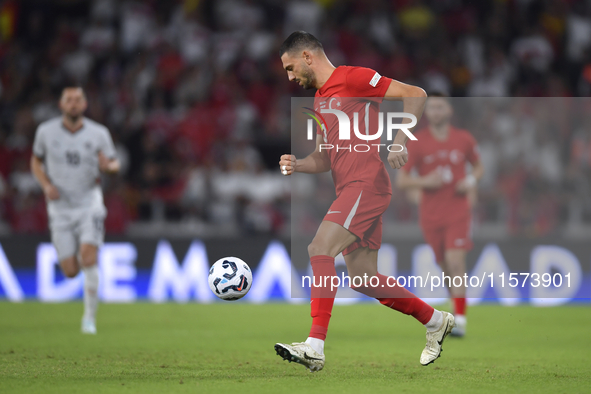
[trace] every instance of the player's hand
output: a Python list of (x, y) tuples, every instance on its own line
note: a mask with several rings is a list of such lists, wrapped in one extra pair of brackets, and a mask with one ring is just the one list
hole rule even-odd
[(293, 155), (287, 154), (285, 154), (281, 156), (279, 163), (281, 173), (286, 176), (289, 175), (293, 174), (295, 171), (296, 161), (296, 157)]
[(443, 177), (440, 171), (436, 169), (425, 176), (422, 177), (422, 180), (423, 188), (428, 189), (436, 189), (440, 188), (443, 184)]
[(120, 166), (119, 161), (115, 159), (116, 160), (108, 159), (100, 150), (98, 154), (99, 165), (99, 169), (101, 172), (110, 173), (117, 173), (119, 170)]
[(403, 145), (403, 150), (399, 152), (390, 152), (388, 155), (387, 159), (390, 165), (393, 169), (399, 169), (403, 167), (406, 163), (408, 160), (408, 153), (407, 148)]
[(465, 194), (476, 188), (476, 180), (473, 175), (468, 175), (468, 176), (457, 183), (455, 188), (458, 193)]
[(45, 196), (47, 199), (52, 201), (57, 200), (60, 198), (60, 194), (57, 188), (52, 184), (48, 184), (44, 187), (43, 188), (43, 192)]

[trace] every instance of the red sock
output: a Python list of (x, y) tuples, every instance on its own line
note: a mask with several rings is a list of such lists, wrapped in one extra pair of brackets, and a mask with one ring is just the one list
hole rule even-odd
[(427, 324), (433, 315), (434, 309), (412, 293), (403, 287), (392, 285), (397, 282), (392, 278), (388, 281), (388, 277), (378, 273), (377, 276), (379, 280), (378, 286), (374, 287), (369, 286), (365, 287), (352, 287), (353, 289), (376, 299), (383, 305), (400, 312), (414, 317), (423, 324)]
[(337, 289), (331, 290), (331, 279), (326, 280), (327, 287), (321, 285), (325, 283), (322, 277), (333, 277), (337, 275), (333, 257), (320, 255), (311, 257), (311, 263), (313, 271), (313, 281), (311, 289), (311, 315), (313, 319), (309, 337), (325, 340)]
[(460, 298), (453, 298), (454, 306), (454, 311), (456, 315), (465, 315), (466, 311), (466, 299), (467, 298), (464, 297)]

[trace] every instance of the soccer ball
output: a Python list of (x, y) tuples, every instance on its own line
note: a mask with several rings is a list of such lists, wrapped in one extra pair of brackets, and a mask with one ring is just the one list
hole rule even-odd
[(223, 300), (231, 301), (240, 299), (246, 295), (250, 289), (252, 282), (252, 273), (248, 265), (242, 260), (236, 257), (227, 257), (217, 260), (210, 269), (208, 279), (209, 286), (213, 293), (218, 297)]

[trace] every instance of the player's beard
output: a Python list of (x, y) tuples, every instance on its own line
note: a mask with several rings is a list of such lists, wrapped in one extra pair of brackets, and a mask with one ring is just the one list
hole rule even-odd
[(72, 114), (70, 113), (66, 113), (65, 116), (70, 123), (73, 124), (77, 123), (81, 118), (83, 114), (79, 113)]
[(316, 85), (316, 80), (315, 76), (313, 72), (310, 68), (306, 66), (302, 71), (302, 78), (301, 76), (300, 80), (302, 83), (302, 87), (307, 90), (314, 88)]

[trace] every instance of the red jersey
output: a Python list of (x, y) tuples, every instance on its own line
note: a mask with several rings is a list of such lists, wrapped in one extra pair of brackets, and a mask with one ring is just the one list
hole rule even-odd
[[(392, 194), (389, 176), (379, 155), (378, 147), (369, 144), (380, 144), (380, 140), (368, 141), (358, 138), (354, 132), (354, 113), (358, 114), (358, 129), (361, 134), (375, 134), (378, 128), (379, 105), (393, 79), (381, 76), (373, 70), (361, 67), (339, 66), (332, 74), (320, 90), (316, 92), (314, 108), (320, 114), (322, 109), (336, 109), (344, 112), (349, 118), (351, 126), (350, 139), (344, 140), (339, 139), (339, 123), (335, 114), (322, 114), (327, 126), (327, 131), (317, 128), (318, 134), (322, 136), (325, 144), (331, 144), (333, 148), (326, 150), (330, 159), (332, 175), (335, 186), (337, 196), (342, 192), (343, 188), (352, 184), (356, 187), (362, 188), (377, 194)], [(365, 98), (371, 97), (376, 99), (370, 100), (352, 100), (346, 98)], [(360, 145), (367, 145), (371, 148), (365, 152), (365, 147)], [(380, 149), (387, 149), (384, 145)]]
[(466, 163), (476, 164), (480, 160), (476, 141), (468, 131), (450, 127), (448, 138), (444, 141), (437, 140), (427, 128), (416, 133), (417, 141), (409, 140), (407, 144), (408, 154), (408, 161), (402, 169), (409, 172), (416, 167), (420, 176), (426, 175), (437, 169), (441, 172), (444, 184), (439, 188), (434, 190), (423, 189), (420, 207), (421, 226), (436, 226), (452, 222), (463, 218), (470, 214), (470, 208), (466, 194), (457, 193), (455, 189), (457, 183), (466, 177)]

